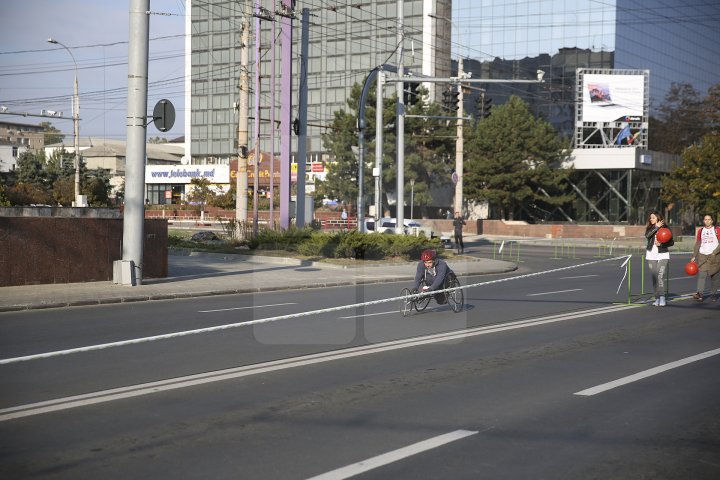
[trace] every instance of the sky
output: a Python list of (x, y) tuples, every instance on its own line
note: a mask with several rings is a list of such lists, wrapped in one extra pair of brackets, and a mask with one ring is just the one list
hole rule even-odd
[[(129, 1), (107, 0), (3, 0), (0, 6), (4, 25), (0, 31), (0, 106), (6, 106), (8, 112), (25, 112), (38, 115), (43, 110), (62, 112), (65, 117), (72, 117), (72, 100), (75, 65), (68, 50), (46, 41), (51, 37), (66, 45), (76, 60), (80, 100), (80, 138), (124, 140), (126, 135), (128, 34)], [(176, 122), (169, 132), (161, 133), (152, 125), (148, 125), (148, 137), (161, 136), (169, 139), (184, 136), (184, 44), (185, 0), (150, 0), (150, 11), (169, 15), (150, 15), (148, 114), (159, 99), (169, 99), (176, 108)], [(32, 124), (49, 121), (72, 141), (73, 120), (2, 115), (4, 121)]]

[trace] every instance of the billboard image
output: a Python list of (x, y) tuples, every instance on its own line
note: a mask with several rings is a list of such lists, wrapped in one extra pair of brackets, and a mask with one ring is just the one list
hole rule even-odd
[(583, 100), (582, 121), (587, 122), (609, 122), (622, 121), (628, 117), (643, 117), (645, 93), (644, 89), (645, 80), (643, 75), (584, 74), (583, 78), (582, 95)]

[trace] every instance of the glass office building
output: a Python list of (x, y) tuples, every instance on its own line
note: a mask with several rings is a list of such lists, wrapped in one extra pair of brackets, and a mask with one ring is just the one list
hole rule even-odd
[[(720, 2), (698, 2), (692, 5), (676, 0), (614, 0), (607, 1), (577, 0), (457, 0), (453, 4), (454, 27), (459, 31), (458, 40), (453, 42), (453, 53), (464, 57), (464, 70), (472, 72), (473, 78), (532, 78), (538, 69), (545, 71), (545, 83), (524, 85), (495, 83), (485, 84), (486, 96), (495, 105), (504, 103), (510, 95), (518, 95), (526, 101), (535, 114), (546, 119), (565, 137), (573, 140), (576, 171), (571, 179), (578, 198), (570, 213), (574, 220), (585, 221), (644, 223), (646, 211), (653, 208), (667, 211), (659, 200), (660, 178), (678, 160), (660, 152), (653, 152), (651, 143), (646, 149), (624, 146), (579, 142), (577, 132), (579, 117), (576, 107), (580, 102), (578, 69), (598, 73), (617, 71), (647, 74), (650, 116), (663, 101), (673, 83), (689, 83), (704, 97), (710, 87), (720, 81)], [(466, 99), (465, 109), (475, 115), (482, 115), (478, 94), (473, 92)], [(527, 218), (533, 220), (562, 220), (568, 217), (557, 214)], [(640, 122), (647, 131), (648, 119), (646, 115)]]
[[(672, 83), (689, 83), (703, 95), (720, 79), (720, 2), (701, 2), (691, 5), (679, 0), (612, 0), (604, 2), (588, 0), (457, 0), (453, 3), (453, 18), (459, 34), (453, 45), (453, 54), (465, 56), (464, 69), (473, 72), (473, 78), (532, 78), (538, 68), (545, 71), (545, 85), (507, 86), (500, 84), (487, 84), (487, 95), (493, 98), (493, 104), (501, 104), (512, 94), (521, 95), (531, 106), (534, 112), (548, 120), (569, 139), (573, 131), (577, 68), (650, 70), (650, 114), (662, 102)], [(468, 111), (476, 113), (477, 100), (471, 95), (466, 104)]]
[[(292, 62), (293, 117), (297, 116), (297, 95), (300, 69), (301, 11), (308, 8), (310, 16), (307, 68), (308, 106), (307, 139), (308, 162), (325, 161), (321, 139), (339, 109), (348, 109), (347, 100), (354, 84), (362, 84), (370, 71), (378, 65), (397, 63), (397, 0), (372, 0), (364, 2), (328, 2), (316, 0), (294, 2), (295, 14), (292, 58), (282, 58), (280, 0), (245, 1), (211, 0), (200, 2), (187, 0), (187, 11), (192, 12), (186, 24), (190, 39), (187, 49), (191, 60), (187, 67), (186, 104), (192, 109), (187, 116), (188, 155), (193, 163), (227, 163), (237, 155), (235, 144), (238, 119), (233, 107), (238, 98), (240, 70), (241, 23), (244, 12), (250, 12), (250, 117), (258, 111), (261, 119), (259, 132), (254, 131), (254, 117), (250, 121), (250, 150), (255, 148), (253, 139), (258, 139), (261, 151), (279, 153), (280, 105), (283, 63)], [(450, 75), (451, 0), (406, 0), (403, 4), (405, 41), (404, 46), (405, 70), (418, 74), (446, 77)], [(260, 80), (255, 83), (257, 37), (260, 45)], [(262, 15), (258, 23), (257, 5), (262, 5)]]

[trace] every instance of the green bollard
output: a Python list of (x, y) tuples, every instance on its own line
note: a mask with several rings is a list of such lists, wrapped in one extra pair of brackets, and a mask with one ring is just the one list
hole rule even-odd
[(641, 295), (645, 296), (644, 295), (644, 291), (645, 271), (645, 255), (642, 255), (641, 258)]
[(626, 265), (627, 273), (627, 284), (628, 298), (627, 302), (629, 306), (631, 303), (631, 258), (629, 258)]

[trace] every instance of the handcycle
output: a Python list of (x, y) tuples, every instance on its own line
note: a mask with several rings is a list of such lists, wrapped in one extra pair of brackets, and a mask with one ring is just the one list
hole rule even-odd
[[(407, 316), (414, 308), (419, 313), (426, 309), (431, 299), (439, 293), (433, 292), (422, 292), (416, 289), (404, 288), (401, 292), (401, 300), (400, 311), (403, 316)], [(450, 289), (454, 289), (440, 293), (445, 296), (445, 301), (452, 309), (455, 313), (459, 313), (462, 309), (464, 304), (464, 296), (463, 291), (460, 287), (461, 285), (454, 273), (450, 273), (443, 286), (443, 290)], [(421, 288), (426, 285), (424, 278), (420, 285)]]

